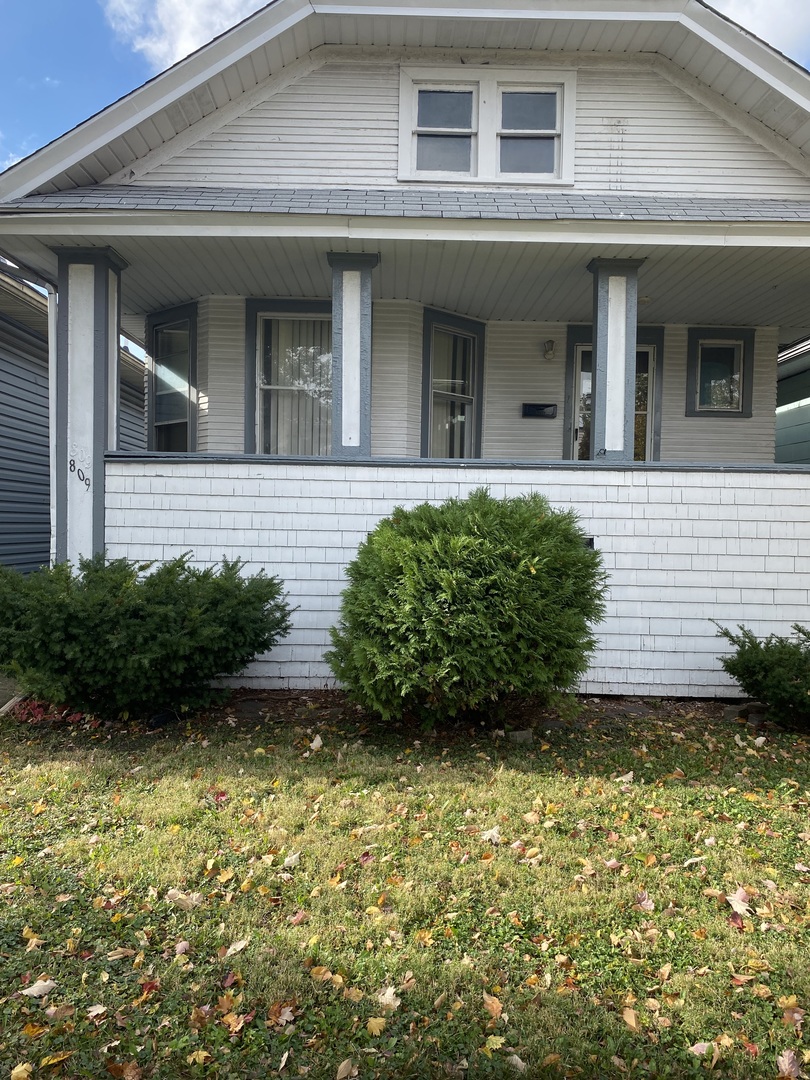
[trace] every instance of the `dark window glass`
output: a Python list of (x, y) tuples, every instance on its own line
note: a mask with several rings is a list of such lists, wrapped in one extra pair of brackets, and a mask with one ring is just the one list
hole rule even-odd
[(552, 174), (555, 170), (555, 142), (554, 138), (506, 137), (500, 138), (500, 172), (505, 173), (523, 173)]
[(418, 94), (418, 112), (417, 123), (419, 128), (442, 129), (456, 129), (471, 130), (472, 124), (473, 92), (469, 91), (420, 90)]
[(506, 130), (543, 131), (556, 131), (557, 95), (552, 92), (504, 92), (502, 96), (502, 128)]

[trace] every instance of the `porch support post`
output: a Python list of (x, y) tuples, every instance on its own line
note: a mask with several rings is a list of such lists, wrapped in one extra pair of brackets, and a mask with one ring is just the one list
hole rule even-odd
[(112, 249), (59, 249), (59, 267), (55, 402), (52, 436), (55, 442), (53, 483), (54, 545), (55, 560), (77, 563), (80, 557), (88, 557), (105, 549), (104, 507), (105, 501), (104, 450), (118, 448), (120, 273), (126, 265)]
[(327, 258), (332, 270), (332, 348), (333, 368), (332, 451), (334, 458), (368, 458), (371, 452), (371, 274), (380, 257), (375, 254), (328, 253)]
[(587, 265), (594, 278), (592, 420), (590, 458), (602, 462), (632, 462), (634, 458), (635, 400), (635, 367), (637, 328), (638, 269), (644, 260), (630, 260), (595, 258)]

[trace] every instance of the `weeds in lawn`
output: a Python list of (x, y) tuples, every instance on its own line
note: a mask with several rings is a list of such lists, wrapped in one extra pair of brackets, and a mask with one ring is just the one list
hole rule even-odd
[(302, 1076), (314, 1078), (547, 1077), (760, 1077), (797, 1076), (810, 1060), (803, 1020), (810, 996), (807, 943), (810, 914), (810, 740), (721, 720), (717, 706), (587, 701), (579, 721), (539, 731), (528, 748), (472, 732), (445, 731), (413, 740), (373, 725), (337, 697), (313, 694), (246, 701), (181, 728), (136, 732), (64, 722), (6, 723), (0, 730), (0, 1056), (17, 1080), (31, 1076), (157, 1078)]

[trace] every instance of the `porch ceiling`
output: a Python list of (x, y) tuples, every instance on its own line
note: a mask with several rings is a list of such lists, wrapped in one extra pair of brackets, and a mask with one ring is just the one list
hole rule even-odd
[(274, 298), (324, 298), (331, 294), (331, 272), (325, 256), (329, 250), (380, 253), (380, 264), (373, 274), (374, 299), (408, 299), (483, 320), (589, 322), (592, 315), (592, 278), (586, 267), (593, 257), (644, 259), (639, 275), (640, 321), (647, 324), (770, 325), (780, 327), (783, 342), (810, 335), (810, 250), (802, 247), (664, 245), (634, 242), (625, 244), (603, 242), (595, 235), (592, 243), (546, 243), (475, 239), (396, 239), (342, 240), (320, 236), (110, 236), (49, 235), (47, 247), (35, 237), (21, 238), (9, 248), (30, 267), (49, 277), (54, 272), (53, 248), (111, 246), (129, 263), (122, 280), (122, 302), (125, 313), (148, 313), (211, 294)]

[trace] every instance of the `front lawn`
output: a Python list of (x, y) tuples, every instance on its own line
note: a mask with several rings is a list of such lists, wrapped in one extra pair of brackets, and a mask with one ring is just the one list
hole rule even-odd
[(536, 731), (532, 745), (517, 744), (476, 729), (405, 735), (389, 733), (332, 694), (278, 694), (240, 701), (206, 718), (149, 732), (63, 723), (0, 721), (0, 1059), (3, 1077), (258, 1078), (606, 1077), (796, 1077), (810, 1061), (803, 1020), (810, 998), (810, 738), (722, 719), (722, 705), (590, 700), (576, 721)]

